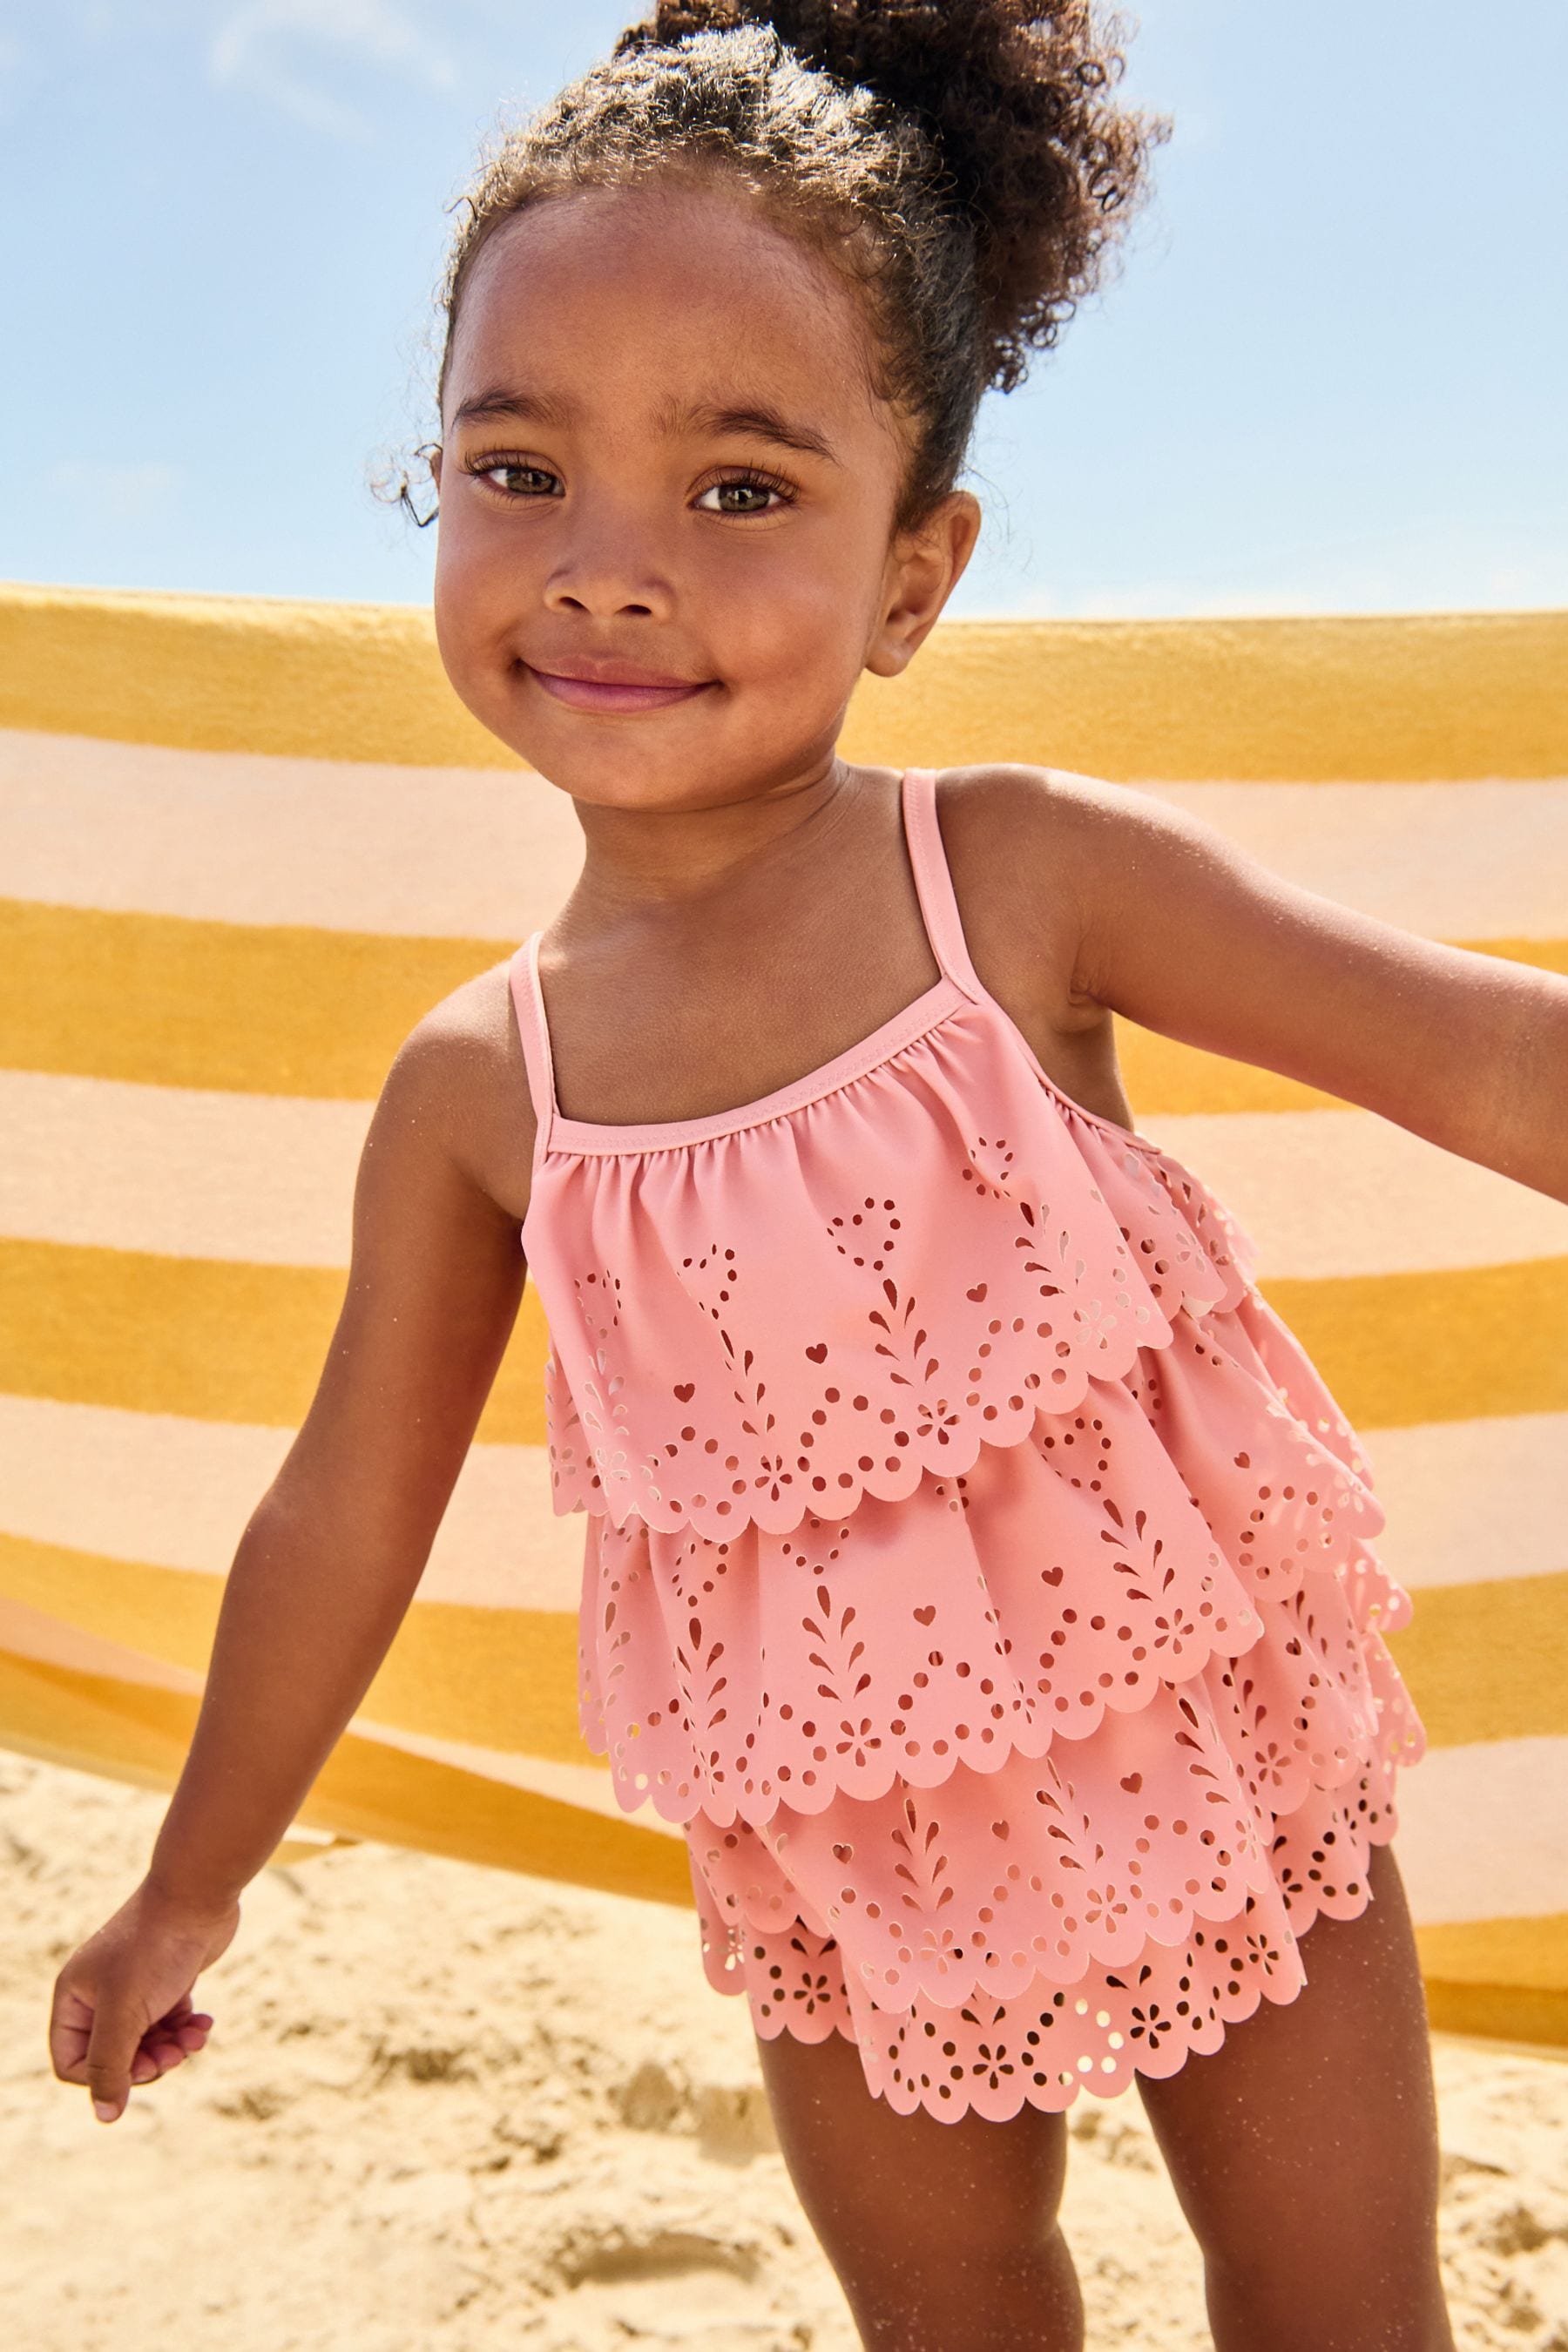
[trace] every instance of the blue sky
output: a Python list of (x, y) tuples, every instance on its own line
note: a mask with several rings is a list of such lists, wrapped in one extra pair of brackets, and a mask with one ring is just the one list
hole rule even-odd
[[(1568, 467), (1562, 413), (1568, 372), (1568, 154), (1560, 110), (1568, 78), (1568, 10), (1560, 0), (1519, 0), (1490, 25), (1458, 0), (1144, 0), (1127, 89), (1175, 119), (1123, 270), (1018, 394), (987, 400), (970, 480), (988, 510), (981, 547), (949, 611), (1075, 615), (1532, 606), (1568, 604)], [(484, 139), (605, 49), (637, 0), (0, 0), (0, 311), (8, 359), (0, 387), (0, 578), (89, 584), (426, 602), (434, 541), (370, 497), (367, 470), (432, 425), (433, 306), (453, 201)]]

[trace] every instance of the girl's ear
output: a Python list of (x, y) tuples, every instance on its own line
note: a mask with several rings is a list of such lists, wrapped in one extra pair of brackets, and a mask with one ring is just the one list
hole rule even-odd
[(978, 500), (968, 491), (952, 491), (922, 526), (896, 541), (889, 558), (881, 614), (866, 651), (864, 667), (879, 677), (896, 677), (903, 671), (934, 625), (972, 556), (984, 515)]

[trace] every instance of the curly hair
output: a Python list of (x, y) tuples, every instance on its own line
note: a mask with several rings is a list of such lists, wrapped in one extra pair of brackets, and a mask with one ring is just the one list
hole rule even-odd
[(1164, 121), (1117, 106), (1111, 91), (1122, 70), (1122, 24), (1079, 0), (659, 0), (650, 18), (624, 31), (612, 53), (501, 141), (468, 189), (440, 292), (445, 325), (437, 397), (442, 404), (463, 288), (490, 235), (532, 204), (575, 188), (629, 185), (683, 172), (728, 172), (779, 225), (831, 257), (862, 293), (870, 316), (875, 387), (908, 421), (909, 457), (894, 530), (917, 526), (955, 485), (984, 390), (1013, 391), (1025, 378), (1031, 353), (1053, 346), (1081, 298), (1100, 282), (1107, 252), (1145, 180), (1148, 149), (1166, 133)]

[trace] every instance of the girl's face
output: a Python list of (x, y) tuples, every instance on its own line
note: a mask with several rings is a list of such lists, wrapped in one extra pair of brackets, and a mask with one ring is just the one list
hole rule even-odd
[(859, 299), (829, 266), (722, 189), (664, 184), (579, 191), (539, 204), (492, 234), (466, 284), (449, 359), (441, 451), (434, 465), (441, 499), (434, 610), (441, 656), (458, 695), (487, 728), (574, 798), (616, 807), (710, 807), (826, 774), (850, 693), (862, 668), (896, 675), (933, 624), (971, 551), (981, 518), (973, 498), (956, 492), (920, 534), (889, 543), (906, 456), (894, 416), (871, 391)]

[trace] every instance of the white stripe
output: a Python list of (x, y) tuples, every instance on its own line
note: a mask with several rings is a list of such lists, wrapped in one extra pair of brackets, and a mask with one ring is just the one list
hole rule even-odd
[(11, 1237), (231, 1261), (343, 1268), (350, 1260), (353, 1189), (373, 1105), (147, 1086), (75, 1076), (0, 1071), (0, 1126), (8, 1139), (0, 1160), (0, 1229)]
[(1568, 1912), (1568, 1738), (1543, 1737), (1429, 1749), (1420, 1762), (1398, 1774), (1395, 1794), (1399, 1824), (1394, 1845), (1413, 1916), (1419, 1926)]
[[(190, 751), (0, 730), (0, 860), (10, 893), (55, 903), (228, 920), (511, 940), (549, 921), (581, 872), (584, 840), (569, 796), (532, 771), (424, 769)], [(1568, 785), (1554, 782), (1380, 784), (1178, 784), (1152, 782), (1138, 787), (1194, 812), (1289, 879), (1384, 919), (1438, 938), (1558, 937), (1565, 927), (1561, 879), (1568, 844)]]
[[(0, 1231), (16, 1237), (242, 1262), (346, 1267), (355, 1175), (372, 1105), (146, 1086), (71, 1076), (0, 1071), (0, 1125), (9, 1142), (0, 1160)], [(1568, 1255), (1568, 1205), (1443, 1150), (1363, 1109), (1142, 1117), (1140, 1129), (1205, 1178), (1259, 1244), (1261, 1279), (1447, 1270)]]
[(1377, 1548), (1389, 1571), (1412, 1591), (1568, 1570), (1568, 1413), (1515, 1416), (1361, 1432), (1387, 1523)]
[(200, 751), (0, 730), (0, 864), (7, 894), (58, 904), (258, 924), (295, 924), (393, 934), (471, 937), (506, 943), (546, 924), (571, 890), (583, 864), (583, 837), (570, 796), (535, 772), (403, 767)]
[[(292, 1441), (289, 1432), (0, 1394), (0, 1456), (6, 1465), (0, 1491), (0, 1528), (6, 1533), (121, 1560), (225, 1575), (249, 1517), (270, 1485)], [(547, 1456), (542, 1447), (475, 1445), (465, 1461), (417, 1592), (419, 1601), (575, 1612), (580, 1593), (585, 1520), (580, 1513), (556, 1518), (551, 1510)]]
[(1562, 877), (1568, 869), (1568, 782), (1275, 784), (1151, 783), (1139, 787), (1202, 818), (1289, 880), (1380, 919), (1441, 940), (1560, 938), (1568, 928), (1568, 900)]
[(1568, 1255), (1568, 1204), (1458, 1155), (1363, 1108), (1140, 1116), (1139, 1129), (1202, 1177), (1258, 1244), (1260, 1281), (1451, 1270)]
[[(114, 1559), (225, 1574), (249, 1515), (277, 1474), (291, 1441), (289, 1432), (0, 1394), (0, 1526), (10, 1533)], [(1388, 1517), (1377, 1549), (1392, 1574), (1412, 1590), (1568, 1570), (1568, 1414), (1505, 1417), (1363, 1432), (1377, 1492)], [(422, 1599), (571, 1612), (578, 1606), (584, 1526), (582, 1514), (557, 1518), (550, 1508), (547, 1458), (543, 1447), (479, 1444), (467, 1456), (418, 1591)]]

